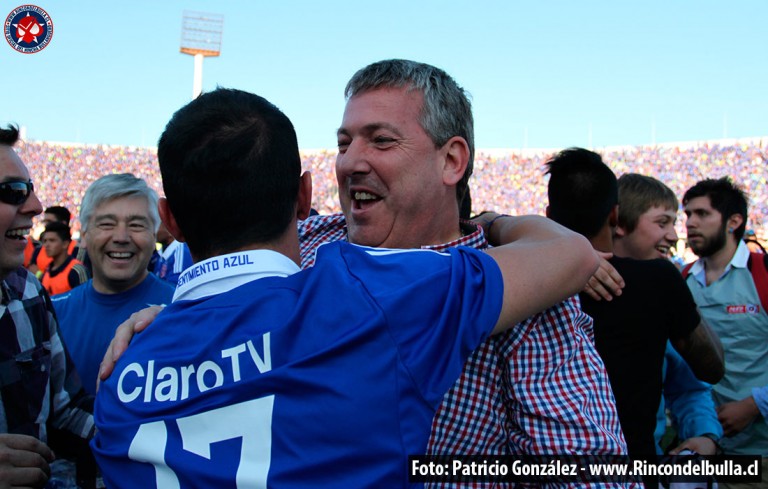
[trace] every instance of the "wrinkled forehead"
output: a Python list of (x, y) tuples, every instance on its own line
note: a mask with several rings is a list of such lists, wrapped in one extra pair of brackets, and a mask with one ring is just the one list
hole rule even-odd
[(423, 100), (419, 92), (409, 92), (403, 89), (393, 89), (388, 88), (365, 91), (358, 93), (347, 100), (340, 128), (338, 130), (338, 134), (349, 134), (381, 127), (397, 128), (401, 131), (409, 132), (415, 130), (427, 133), (423, 126), (422, 113)]
[(103, 215), (134, 216), (150, 218), (149, 203), (146, 197), (142, 195), (136, 195), (132, 194), (130, 195), (118, 196), (105, 199), (96, 204), (94, 208), (93, 217), (97, 217)]

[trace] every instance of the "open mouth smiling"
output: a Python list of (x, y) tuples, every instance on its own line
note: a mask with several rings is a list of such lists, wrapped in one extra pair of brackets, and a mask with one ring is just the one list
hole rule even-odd
[(9, 230), (5, 233), (5, 237), (10, 239), (23, 240), (30, 234), (31, 228), (26, 227), (24, 228), (17, 228)]
[(364, 209), (368, 207), (381, 200), (381, 197), (375, 194), (365, 191), (351, 191), (352, 199), (353, 209), (360, 210)]
[(109, 258), (117, 260), (127, 260), (133, 257), (135, 253), (127, 252), (107, 252), (106, 254)]

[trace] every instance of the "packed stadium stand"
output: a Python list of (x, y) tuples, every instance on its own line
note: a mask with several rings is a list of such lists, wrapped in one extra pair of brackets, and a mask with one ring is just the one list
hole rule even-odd
[[(619, 175), (632, 171), (653, 176), (668, 184), (678, 196), (700, 179), (730, 176), (745, 188), (751, 198), (748, 228), (752, 229), (760, 239), (765, 240), (768, 209), (768, 137), (746, 139), (662, 144), (647, 146), (597, 148), (607, 163)], [(85, 190), (96, 178), (108, 173), (130, 172), (144, 179), (162, 195), (161, 179), (154, 148), (73, 144), (30, 141), (17, 146), (33, 177), (43, 206), (64, 205), (76, 215)], [(543, 214), (546, 204), (546, 179), (543, 174), (543, 165), (557, 149), (524, 150), (503, 149), (486, 150), (478, 149), (475, 159), (475, 172), (470, 184), (473, 211), (492, 209), (512, 214)], [(313, 173), (313, 207), (321, 213), (338, 212), (337, 186), (334, 174), (335, 150), (302, 151), (303, 168)], [(678, 222), (679, 236), (685, 236), (682, 213)], [(80, 228), (76, 218), (73, 224), (74, 232)]]

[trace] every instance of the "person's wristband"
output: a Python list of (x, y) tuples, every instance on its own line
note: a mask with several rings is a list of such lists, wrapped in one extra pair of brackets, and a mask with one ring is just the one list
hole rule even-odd
[(491, 229), (496, 220), (497, 220), (504, 217), (509, 217), (508, 215), (504, 214), (499, 214), (488, 222), (486, 230), (486, 235), (490, 238), (491, 233)]
[(715, 445), (716, 449), (716, 454), (719, 454), (718, 455), (723, 453), (723, 451), (719, 443), (719, 439), (721, 438), (712, 433), (706, 433), (704, 434), (698, 436), (700, 436), (712, 440)]
[(704, 433), (706, 434), (699, 435), (699, 436), (711, 439), (713, 441), (716, 443), (718, 442), (720, 438), (716, 435), (712, 433)]

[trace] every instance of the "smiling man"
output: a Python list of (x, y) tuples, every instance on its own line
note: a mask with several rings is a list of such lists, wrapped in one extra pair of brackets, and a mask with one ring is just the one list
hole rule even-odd
[[(433, 66), (406, 60), (386, 60), (364, 67), (353, 76), (344, 91), (347, 101), (340, 128), (337, 132), (339, 154), (335, 163), (342, 214), (311, 217), (300, 224), (302, 267), (312, 266), (319, 243), (342, 240), (373, 247), (400, 248), (422, 248), (445, 251), (460, 245), (483, 249), (497, 241), (509, 218), (486, 218), (483, 230), (471, 222), (460, 220), (459, 205), (466, 193), (473, 170), (474, 138), (472, 107), (467, 94), (447, 73)], [(433, 421), (428, 454), (622, 454), (626, 452), (608, 379), (591, 337), (592, 320), (581, 310), (577, 299), (571, 298), (526, 319), (515, 334), (502, 334), (481, 344), (466, 363), (462, 374), (444, 398)], [(554, 260), (550, 269), (539, 271), (545, 275), (556, 272), (558, 265)]]
[(677, 244), (678, 237), (675, 227), (678, 205), (677, 199), (672, 191), (662, 183), (644, 175), (634, 174), (624, 174), (618, 181), (621, 204), (613, 242), (616, 255), (619, 256), (645, 260), (661, 258), (668, 259), (669, 250)]
[[(673, 191), (662, 182), (652, 177), (635, 173), (627, 173), (618, 178), (619, 201), (618, 225), (614, 233), (614, 256), (642, 260), (667, 258), (669, 249), (674, 246), (677, 240), (675, 225), (679, 202)], [(657, 449), (661, 449), (660, 442), (667, 428), (666, 410), (669, 410), (675, 425), (678, 444), (671, 447), (673, 455), (683, 449), (689, 449), (701, 455), (715, 455), (718, 449), (717, 441), (724, 433), (717, 418), (712, 397), (712, 385), (697, 379), (686, 362), (671, 344), (666, 345), (662, 404), (657, 415), (656, 441)]]
[(148, 272), (148, 264), (155, 246), (156, 232), (160, 222), (157, 208), (158, 196), (143, 180), (130, 174), (111, 174), (98, 179), (87, 189), (80, 211), (83, 240), (92, 263), (94, 278), (69, 292), (55, 297), (53, 301), (64, 337), (87, 392), (95, 394), (96, 380), (100, 362), (117, 326), (134, 312), (150, 305), (169, 303), (173, 295), (173, 287)]
[[(666, 259), (648, 260), (614, 256), (608, 260), (627, 282), (624, 293), (610, 301), (594, 299), (583, 293), (581, 297), (584, 311), (594, 318), (595, 344), (606, 366), (617, 405), (619, 415), (631, 458), (654, 460), (656, 453), (654, 437), (655, 420), (662, 392), (662, 373), (665, 348), (669, 339), (702, 379), (715, 383), (721, 378), (724, 368), (721, 348), (706, 323), (702, 322), (693, 299), (677, 269)], [(547, 163), (549, 204), (546, 212), (550, 218), (588, 238), (596, 250), (607, 253), (615, 252), (613, 239), (615, 226), (619, 220), (619, 186), (616, 176), (597, 153), (581, 148), (570, 148), (560, 152)], [(642, 476), (647, 488), (656, 487), (659, 479), (654, 476)], [(645, 255), (656, 252), (652, 245)]]
[[(406, 60), (383, 60), (363, 68), (352, 77), (345, 90), (347, 102), (337, 137), (339, 150), (336, 171), (342, 213), (306, 218), (299, 225), (302, 269), (314, 266), (319, 245), (343, 240), (359, 245), (400, 249), (422, 248), (443, 252), (462, 245), (485, 250), (492, 239), (496, 244), (517, 219), (506, 216), (490, 219), (484, 213), (485, 227), (460, 219), (459, 208), (473, 170), (474, 134), (471, 104), (465, 91), (447, 73), (433, 66)], [(620, 454), (627, 453), (608, 379), (591, 337), (592, 321), (580, 308), (578, 298), (572, 297), (544, 311), (530, 316), (516, 327), (516, 334), (501, 334), (482, 343), (465, 364), (464, 372), (444, 398), (433, 421), (427, 454)], [(121, 327), (105, 358), (102, 379), (107, 378), (133, 332), (145, 328), (160, 308), (135, 315)], [(558, 260), (549, 260), (536, 277), (555, 277), (561, 272)]]
[(68, 437), (69, 448), (76, 449), (77, 441), (87, 440), (95, 432), (91, 413), (92, 398), (86, 395), (62, 341), (49, 297), (34, 275), (22, 267), (27, 237), (31, 231), (33, 217), (43, 212), (27, 168), (13, 148), (19, 137), (18, 127), (10, 126), (0, 132), (0, 487), (44, 487), (50, 473), (49, 463), (55, 458), (49, 445), (55, 430)]
[(424, 96), (420, 91), (400, 88), (382, 88), (378, 90), (364, 91), (348, 100), (342, 127), (338, 131), (339, 154), (337, 164), (340, 203), (347, 219), (350, 242), (380, 247), (417, 248), (426, 243), (448, 243), (459, 235), (457, 212), (435, 212), (435, 202), (455, 203), (455, 187), (464, 175), (467, 163), (458, 157), (457, 150), (464, 144), (458, 135), (437, 150), (435, 144), (421, 126), (420, 122)]
[[(240, 90), (219, 89), (202, 95), (175, 113), (159, 140), (158, 155), (166, 198), (159, 203), (163, 221), (171, 233), (188, 243), (196, 264), (180, 276), (173, 302), (130, 347), (96, 397), (97, 434), (92, 446), (111, 489), (146, 487), (221, 488), (376, 488), (421, 487), (408, 481), (408, 455), (424, 453), (435, 408), (460, 373), (468, 354), (492, 329), (517, 328), (516, 322), (578, 291), (597, 267), (597, 258), (584, 239), (543, 218), (529, 215), (504, 225), (507, 244), (485, 253), (463, 247), (447, 253), (376, 249), (339, 242), (321, 247), (314, 268), (299, 271), (300, 246), (296, 223), (310, 214), (311, 178), (302, 172), (296, 136), (290, 120), (266, 99)], [(372, 180), (357, 193), (387, 192)], [(558, 258), (558, 268), (551, 274), (534, 274)]]

